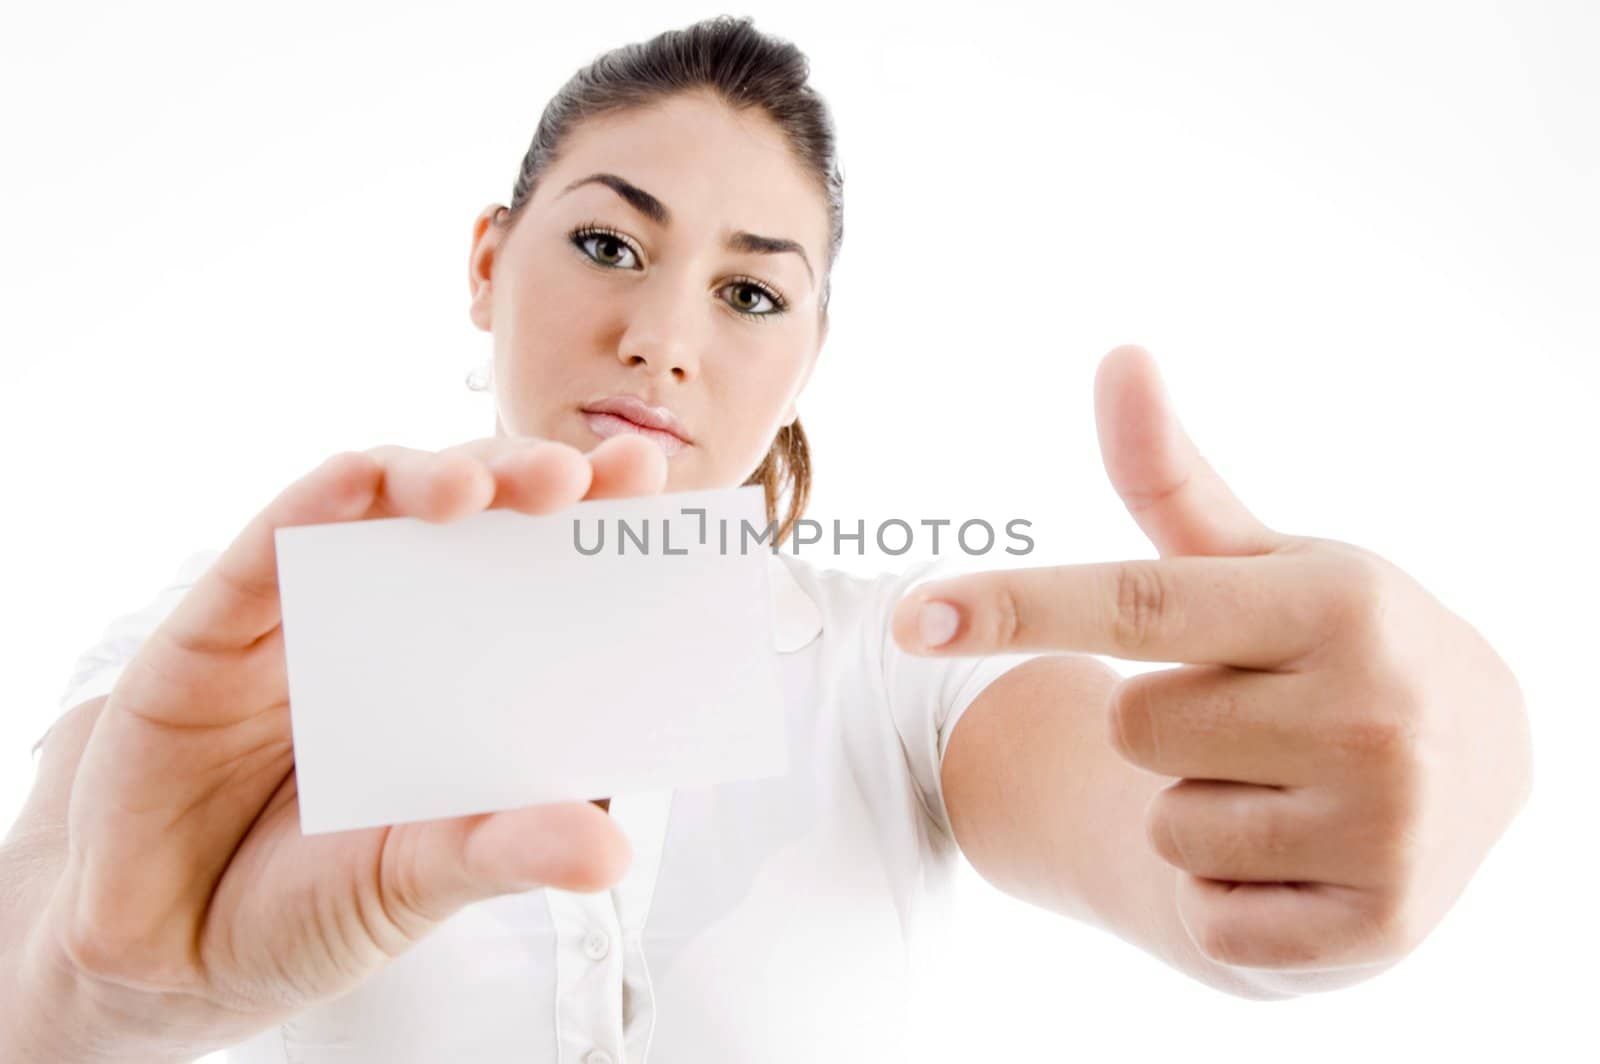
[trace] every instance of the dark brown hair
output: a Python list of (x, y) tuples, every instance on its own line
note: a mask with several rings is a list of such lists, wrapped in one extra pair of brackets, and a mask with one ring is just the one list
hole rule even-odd
[[(784, 133), (797, 159), (816, 179), (829, 208), (829, 242), (822, 271), (819, 316), (825, 327), (831, 290), (831, 269), (843, 239), (842, 172), (837, 160), (835, 129), (825, 102), (808, 84), (809, 61), (793, 43), (756, 31), (750, 18), (722, 15), (606, 52), (573, 75), (547, 104), (522, 162), (509, 209), (496, 220), (510, 227), (532, 196), (542, 173), (554, 162), (565, 139), (585, 118), (652, 104), (685, 91), (710, 90), (738, 111), (759, 107)], [(787, 488), (789, 504), (775, 540), (782, 542), (805, 510), (811, 487), (811, 464), (806, 438), (798, 418), (778, 431), (763, 461), (744, 483), (763, 485), (767, 522), (778, 521), (778, 503)]]

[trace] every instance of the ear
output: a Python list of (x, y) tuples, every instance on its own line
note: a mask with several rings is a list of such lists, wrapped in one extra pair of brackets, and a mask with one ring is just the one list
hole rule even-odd
[(490, 204), (474, 220), (472, 241), (469, 256), (469, 318), (481, 331), (491, 331), (492, 272), (501, 243), (507, 230), (495, 221), (497, 216), (508, 208), (498, 204)]

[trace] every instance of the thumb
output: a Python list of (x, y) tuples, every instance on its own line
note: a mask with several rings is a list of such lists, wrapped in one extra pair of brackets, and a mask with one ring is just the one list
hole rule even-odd
[(632, 859), (632, 848), (617, 822), (589, 801), (544, 804), (508, 811), (402, 825), (392, 828), (380, 863), (379, 886), (386, 908), (399, 921), (403, 912), (427, 923), (439, 923), (464, 906), (499, 895), (549, 886), (574, 892), (596, 892), (614, 885), (625, 873)]
[(1163, 557), (1178, 555), (1241, 555), (1266, 553), (1287, 545), (1294, 538), (1267, 527), (1246, 508), (1198, 449), (1179, 421), (1154, 359), (1140, 346), (1123, 344), (1103, 359), (1097, 371), (1094, 386), (1097, 429), (1106, 473), (1131, 514)]

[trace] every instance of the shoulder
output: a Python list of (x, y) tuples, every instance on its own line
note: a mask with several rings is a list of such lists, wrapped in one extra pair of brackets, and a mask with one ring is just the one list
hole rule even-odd
[(852, 572), (828, 566), (790, 553), (777, 552), (773, 558), (774, 588), (780, 622), (824, 632), (833, 646), (845, 642), (865, 643), (881, 653), (881, 643), (888, 637), (889, 623), (895, 605), (912, 586), (937, 574), (937, 562), (915, 562), (901, 568), (870, 573)]
[(885, 602), (891, 605), (914, 585), (934, 576), (942, 563), (937, 560), (913, 562), (902, 568), (863, 574), (826, 566), (789, 553), (778, 552), (775, 556), (797, 584), (827, 613), (836, 615), (859, 614)]
[(203, 549), (190, 552), (155, 591), (138, 606), (115, 616), (106, 624), (101, 640), (101, 645), (125, 642), (129, 638), (142, 639), (145, 632), (166, 615), (189, 588), (198, 581), (223, 552), (213, 549)]
[(220, 549), (207, 548), (194, 551), (187, 555), (177, 569), (172, 582), (169, 586), (190, 586), (198, 580), (223, 553)]
[(178, 581), (187, 581), (191, 584), (210, 568), (212, 563), (222, 557), (222, 551), (213, 547), (207, 547), (201, 550), (195, 550), (186, 557), (178, 567)]

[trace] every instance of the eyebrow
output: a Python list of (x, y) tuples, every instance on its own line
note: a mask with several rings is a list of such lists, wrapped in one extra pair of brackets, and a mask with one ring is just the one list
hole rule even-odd
[[(596, 183), (609, 187), (630, 205), (659, 226), (665, 227), (671, 224), (671, 211), (656, 197), (616, 174), (601, 172), (579, 179), (566, 186), (559, 195), (563, 195), (587, 184)], [(732, 251), (767, 254), (793, 252), (800, 257), (813, 284), (815, 279), (811, 264), (802, 245), (791, 239), (763, 236), (740, 230), (731, 234), (724, 244)]]

